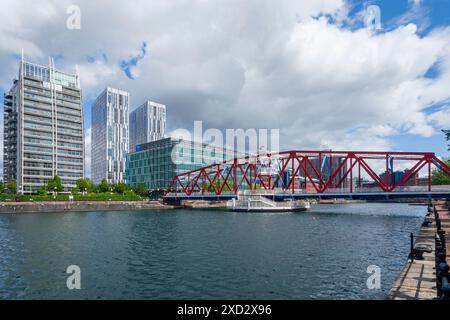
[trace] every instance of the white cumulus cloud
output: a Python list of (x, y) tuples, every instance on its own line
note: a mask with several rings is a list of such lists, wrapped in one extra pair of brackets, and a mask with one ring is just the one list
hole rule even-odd
[[(19, 1), (5, 0), (3, 5), (10, 9), (0, 12), (0, 17), (11, 24), (0, 27), (0, 62), (3, 68), (0, 84), (6, 89), (17, 74), (17, 56), (23, 46), (28, 58), (44, 64), (46, 55), (59, 55), (57, 67), (70, 71), (78, 64), (85, 97), (95, 97), (105, 86), (116, 86), (131, 92), (131, 103), (134, 108), (149, 99), (168, 105), (168, 130), (180, 128), (192, 129), (194, 120), (203, 120), (206, 128), (280, 128), (282, 148), (385, 149), (395, 148), (391, 138), (404, 133), (429, 137), (448, 124), (448, 111), (441, 109), (433, 113), (431, 106), (450, 100), (450, 27), (439, 27), (424, 35), (419, 35), (418, 26), (409, 19), (398, 20), (395, 27), (376, 34), (367, 30), (346, 28), (344, 22), (356, 18), (348, 16), (349, 3), (342, 0), (303, 1), (233, 0), (206, 1), (194, 0), (111, 2), (107, 5), (92, 1)], [(81, 30), (66, 29), (66, 8), (73, 3), (81, 8)], [(136, 56), (144, 42), (147, 52), (129, 71), (137, 80), (131, 80), (120, 67), (122, 62)], [(436, 70), (437, 77), (430, 78), (426, 75), (430, 68)], [(417, 10), (420, 2), (411, 4), (411, 10)]]

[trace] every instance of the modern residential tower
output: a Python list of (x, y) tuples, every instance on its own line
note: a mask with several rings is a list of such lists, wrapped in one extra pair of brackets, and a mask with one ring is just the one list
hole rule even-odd
[(166, 105), (161, 104), (150, 101), (148, 101), (130, 113), (130, 152), (134, 152), (137, 145), (138, 145), (163, 139), (165, 134), (166, 120)]
[(126, 155), (129, 149), (129, 93), (124, 91), (107, 87), (96, 99), (92, 107), (91, 130), (92, 137), (91, 142), (91, 176), (94, 183), (99, 183), (104, 177), (110, 183), (125, 182), (125, 167)]
[(75, 185), (76, 181), (84, 176), (84, 148), (82, 96), (78, 74), (66, 73), (55, 69), (53, 59), (49, 58), (49, 65), (45, 66), (27, 62), (22, 58), (19, 68), (19, 77), (13, 83), (12, 87), (4, 96), (4, 171), (3, 178), (5, 182), (11, 179), (17, 180), (17, 193), (31, 193), (44, 186), (51, 177), (58, 175), (61, 179), (65, 191), (70, 191)]

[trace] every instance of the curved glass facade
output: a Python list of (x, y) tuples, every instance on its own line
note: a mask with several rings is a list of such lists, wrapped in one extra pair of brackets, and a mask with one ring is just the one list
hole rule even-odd
[(229, 159), (235, 158), (235, 152), (221, 147), (217, 147), (206, 144), (179, 139), (167, 138), (160, 140), (136, 146), (136, 151), (127, 155), (126, 168), (126, 180), (129, 185), (134, 186), (140, 183), (144, 183), (147, 188), (153, 190), (167, 188), (175, 175), (193, 170)]

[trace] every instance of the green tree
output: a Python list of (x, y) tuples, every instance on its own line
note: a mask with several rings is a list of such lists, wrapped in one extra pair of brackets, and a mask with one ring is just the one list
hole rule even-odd
[(4, 182), (2, 181), (0, 181), (0, 193), (3, 193), (5, 188)]
[(128, 189), (126, 184), (122, 182), (120, 182), (116, 184), (113, 187), (114, 192), (115, 192), (119, 194), (124, 194), (124, 192)]
[(17, 184), (15, 179), (13, 178), (9, 180), (7, 184), (7, 188), (10, 192), (11, 193), (15, 194), (17, 190)]
[(92, 192), (95, 190), (95, 186), (91, 180), (87, 178), (82, 178), (76, 181), (76, 190), (80, 191), (81, 192)]
[(103, 178), (98, 186), (98, 191), (102, 193), (107, 192), (111, 191), (110, 190), (110, 187), (106, 179), (104, 177), (104, 180)]
[(448, 147), (449, 152), (450, 150), (450, 130), (442, 130), (443, 132), (446, 136), (447, 141), (449, 142)]
[[(434, 169), (432, 173), (432, 184), (435, 185), (450, 185), (450, 176), (449, 176), (441, 170), (437, 169)], [(445, 162), (447, 163), (445, 164), (450, 165), (450, 160)]]
[(138, 183), (133, 187), (133, 191), (137, 194), (141, 196), (147, 196), (149, 191), (147, 189), (145, 183), (141, 182), (139, 183)]
[(40, 188), (36, 190), (36, 194), (39, 195), (47, 195), (47, 191), (45, 187), (40, 187)]
[(58, 176), (54, 176), (53, 178), (49, 179), (49, 181), (47, 183), (47, 187), (46, 187), (48, 191), (53, 192), (53, 191), (60, 192), (64, 191), (64, 188), (61, 182), (61, 178)]

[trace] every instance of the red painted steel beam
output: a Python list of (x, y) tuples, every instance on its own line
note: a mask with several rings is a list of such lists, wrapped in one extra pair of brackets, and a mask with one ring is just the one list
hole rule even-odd
[[(334, 187), (338, 187), (346, 180), (348, 175), (353, 179), (353, 170), (358, 164), (358, 187), (361, 187), (361, 173), (363, 169), (384, 192), (392, 192), (397, 188), (403, 186), (428, 163), (429, 180), (431, 177), (431, 163), (450, 176), (450, 167), (436, 157), (434, 153), (424, 152), (401, 152), (367, 151), (295, 150), (231, 159), (180, 174), (174, 176), (167, 189), (165, 195), (171, 192), (181, 192), (189, 196), (196, 192), (204, 193), (208, 191), (220, 195), (224, 190), (225, 186), (231, 191), (235, 193), (243, 187), (255, 190), (258, 184), (266, 190), (275, 190), (281, 178), (283, 182), (282, 189), (295, 193), (295, 178), (303, 171), (304, 184), (309, 180), (317, 193), (322, 193), (331, 187), (339, 175), (340, 179)], [(389, 160), (396, 161), (406, 161), (415, 162), (412, 168), (406, 172), (398, 182), (391, 184), (390, 179)], [(375, 172), (366, 160), (385, 160), (385, 182)], [(322, 178), (321, 159), (325, 156), (330, 157), (329, 180), (325, 183)], [(288, 182), (284, 181), (284, 174), (289, 171), (292, 175)], [(333, 168), (332, 159), (337, 159), (341, 162), (337, 167)], [(282, 163), (274, 171), (273, 163)], [(350, 191), (353, 192), (353, 181), (350, 181)], [(233, 189), (228, 183), (233, 181)], [(242, 176), (238, 180), (238, 171)], [(350, 161), (350, 167), (347, 169), (348, 161)], [(431, 190), (431, 179), (428, 185)], [(313, 164), (313, 160), (317, 163), (317, 167)], [(345, 167), (345, 173), (341, 172)], [(317, 180), (318, 184), (313, 180)]]
[(422, 159), (414, 165), (407, 173), (402, 176), (398, 182), (389, 189), (390, 193), (391, 192), (397, 188), (403, 186), (409, 181), (411, 177), (420, 171), (426, 163), (426, 159)]

